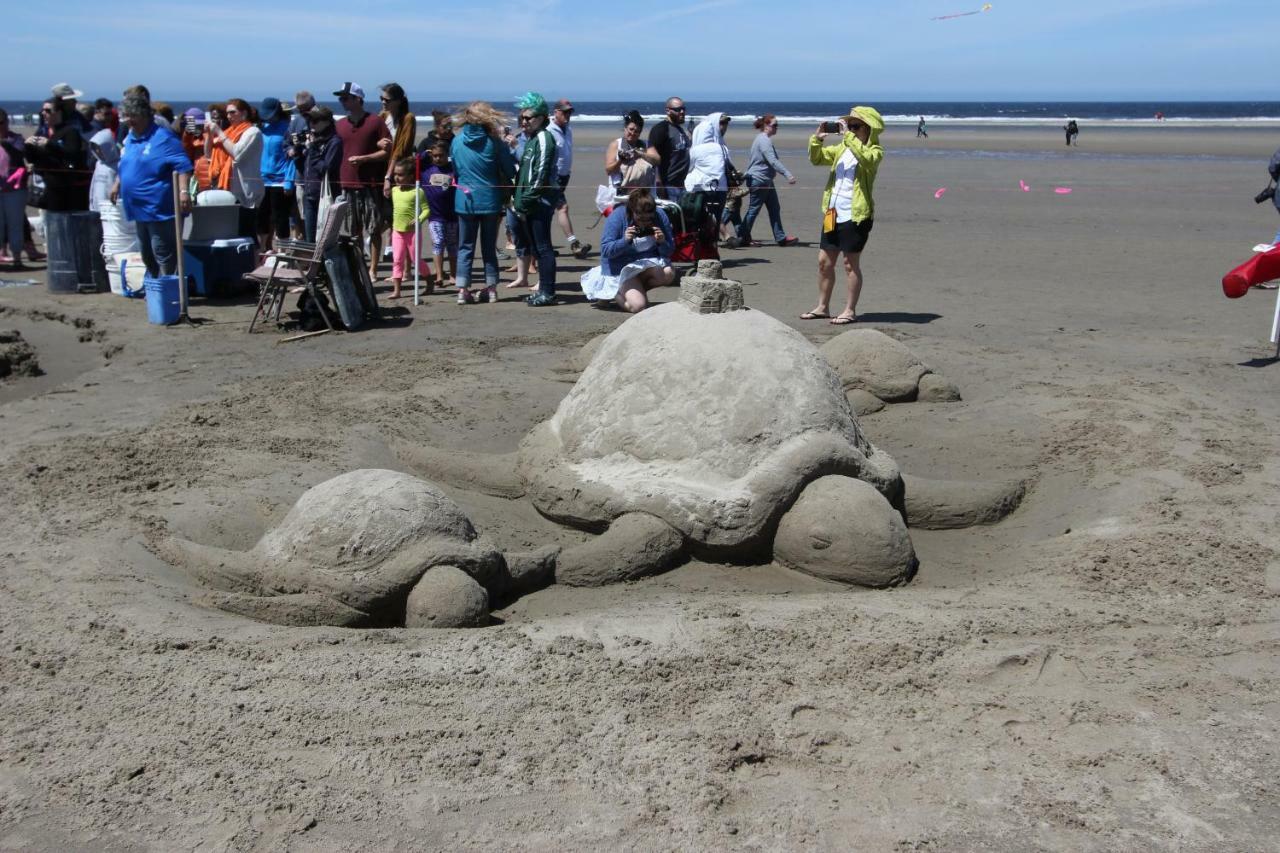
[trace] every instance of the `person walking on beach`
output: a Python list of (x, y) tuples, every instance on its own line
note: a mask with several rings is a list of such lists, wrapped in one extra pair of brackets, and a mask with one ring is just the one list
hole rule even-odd
[(350, 235), (359, 243), (366, 234), (369, 240), (370, 280), (376, 280), (378, 263), (382, 248), (382, 233), (387, 227), (389, 203), (383, 192), (383, 182), (386, 172), (385, 162), (389, 157), (389, 149), (381, 146), (379, 142), (392, 138), (387, 123), (364, 110), (365, 92), (359, 84), (349, 81), (333, 93), (348, 115), (336, 122), (335, 131), (343, 146), (343, 152), (340, 182), (344, 198), (350, 203), (349, 214), (346, 220)]
[(678, 201), (684, 190), (684, 182), (689, 166), (690, 137), (683, 127), (686, 115), (685, 104), (681, 98), (673, 97), (666, 101), (666, 119), (656, 125), (650, 133), (647, 145), (659, 156), (658, 175), (658, 191), (660, 197), (672, 201)]
[(917, 138), (928, 138), (928, 133), (926, 127), (926, 121), (924, 116), (920, 116), (917, 127)]
[(191, 198), (187, 190), (193, 167), (178, 137), (155, 121), (150, 101), (138, 95), (129, 95), (122, 100), (119, 111), (129, 131), (118, 167), (118, 177), (110, 195), (111, 203), (122, 200), (125, 216), (134, 223), (144, 265), (151, 276), (172, 275), (177, 270), (177, 238), (174, 225), (175, 214), (172, 188), (173, 174), (179, 174), (181, 212), (190, 212)]
[(1077, 140), (1079, 133), (1078, 125), (1076, 119), (1070, 119), (1063, 129), (1064, 129), (1066, 140), (1066, 145), (1070, 146), (1077, 144)]
[(559, 189), (556, 170), (557, 148), (554, 136), (548, 129), (548, 108), (541, 95), (530, 91), (517, 103), (520, 123), (525, 127), (526, 139), (520, 160), (513, 203), (516, 221), (513, 231), (516, 237), (520, 279), (527, 279), (530, 254), (537, 255), (539, 290), (525, 300), (531, 308), (555, 304), (556, 258), (550, 235), (550, 226)]
[(570, 252), (575, 258), (584, 259), (592, 247), (588, 244), (583, 243), (576, 237), (569, 214), (569, 206), (564, 192), (569, 183), (572, 164), (573, 148), (573, 137), (570, 121), (575, 108), (569, 99), (561, 99), (555, 105), (552, 118), (548, 128), (556, 144), (556, 177), (557, 187), (555, 205), (556, 218), (568, 242)]
[[(840, 120), (836, 144), (824, 144), (830, 134), (823, 132), (821, 124), (810, 138), (808, 148), (810, 161), (814, 166), (829, 165), (830, 171), (822, 200), (822, 222), (818, 271), (818, 302), (814, 308), (799, 316), (802, 320), (827, 319), (834, 325), (847, 325), (857, 321), (856, 308), (864, 282), (859, 260), (873, 226), (874, 205), (872, 192), (875, 178), (885, 152), (878, 139), (885, 126), (879, 111), (867, 106), (854, 106), (847, 117)], [(836, 259), (843, 253), (848, 285), (848, 298), (844, 309), (836, 317), (830, 317), (829, 308), (834, 285)]]
[(748, 163), (744, 175), (750, 195), (748, 208), (738, 232), (738, 244), (748, 246), (752, 244), (751, 230), (762, 207), (767, 210), (775, 241), (779, 246), (790, 246), (798, 242), (797, 238), (787, 235), (781, 221), (780, 206), (774, 180), (776, 174), (782, 173), (790, 184), (796, 184), (796, 177), (780, 162), (773, 141), (778, 129), (777, 117), (773, 114), (766, 114), (755, 121), (754, 125), (759, 132), (752, 144)]

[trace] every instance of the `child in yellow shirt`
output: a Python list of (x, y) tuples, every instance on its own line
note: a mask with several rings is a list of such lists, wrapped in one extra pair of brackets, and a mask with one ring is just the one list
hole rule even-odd
[[(392, 240), (393, 258), (391, 299), (401, 299), (401, 285), (406, 269), (406, 259), (411, 253), (412, 263), (417, 263), (422, 278), (429, 278), (429, 268), (421, 253), (419, 244), (415, 239), (415, 198), (418, 204), (418, 223), (426, 223), (430, 213), (425, 192), (415, 184), (413, 158), (404, 158), (396, 163), (393, 171), (394, 185), (391, 192), (392, 212)], [(427, 229), (423, 224), (418, 230), (419, 234)]]

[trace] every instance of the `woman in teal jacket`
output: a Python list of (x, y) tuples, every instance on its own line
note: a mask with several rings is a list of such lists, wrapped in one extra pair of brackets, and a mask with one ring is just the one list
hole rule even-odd
[(488, 294), (495, 294), (499, 276), (496, 243), (504, 201), (504, 189), (511, 186), (515, 173), (515, 163), (509, 147), (500, 137), (504, 117), (487, 102), (477, 101), (468, 105), (456, 118), (454, 124), (460, 128), (449, 147), (456, 181), (455, 207), (459, 221), (459, 242), (457, 268), (458, 303), (463, 305), (472, 301), (470, 286), (477, 240), (479, 240), (483, 259), (485, 284)]
[[(828, 319), (832, 325), (847, 325), (857, 321), (856, 307), (863, 284), (860, 257), (872, 229), (874, 216), (873, 185), (884, 151), (878, 140), (885, 124), (878, 111), (871, 107), (854, 106), (847, 117), (839, 121), (839, 133), (823, 133), (821, 125), (810, 139), (808, 149), (811, 163), (816, 166), (827, 165), (830, 169), (822, 201), (823, 217), (821, 231), (818, 277), (819, 300), (817, 306), (801, 315), (801, 319)], [(843, 253), (849, 293), (845, 308), (835, 317), (830, 316), (829, 307), (834, 285), (836, 259)], [(835, 144), (825, 144), (828, 136), (836, 139)]]

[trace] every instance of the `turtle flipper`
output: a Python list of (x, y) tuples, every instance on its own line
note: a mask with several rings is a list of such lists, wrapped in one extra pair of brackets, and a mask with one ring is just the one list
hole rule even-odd
[(355, 628), (370, 626), (374, 621), (369, 615), (328, 597), (311, 593), (300, 593), (272, 596), (259, 596), (234, 593), (226, 593), (209, 596), (212, 603), (220, 609), (260, 621), (291, 626), (329, 626)]
[(905, 514), (908, 526), (929, 529), (952, 529), (997, 523), (1015, 510), (1024, 498), (1027, 488), (1025, 480), (997, 482), (951, 480), (940, 480), (904, 475), (906, 491)]
[(556, 582), (574, 586), (599, 586), (631, 580), (659, 572), (669, 567), (682, 554), (685, 544), (684, 536), (669, 524), (653, 515), (638, 512), (625, 514), (614, 520), (607, 531), (589, 542), (567, 549), (561, 553), (556, 563)]
[(503, 498), (516, 499), (524, 496), (525, 488), (516, 474), (516, 454), (485, 454), (413, 444), (401, 441), (393, 444), (392, 449), (397, 456), (418, 474), (455, 487)]
[(258, 561), (250, 552), (236, 551), (209, 546), (174, 537), (170, 537), (156, 544), (153, 549), (164, 561), (182, 569), (202, 584), (230, 592), (258, 593), (262, 590), (261, 568)]

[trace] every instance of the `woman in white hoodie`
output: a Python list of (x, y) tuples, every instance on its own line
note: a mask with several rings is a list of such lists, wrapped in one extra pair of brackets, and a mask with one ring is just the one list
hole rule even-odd
[(728, 152), (724, 144), (720, 126), (722, 113), (716, 112), (708, 115), (693, 130), (689, 152), (689, 166), (684, 185), (687, 193), (703, 192), (706, 218), (715, 223), (718, 232), (720, 220), (726, 203), (728, 186), (726, 171)]

